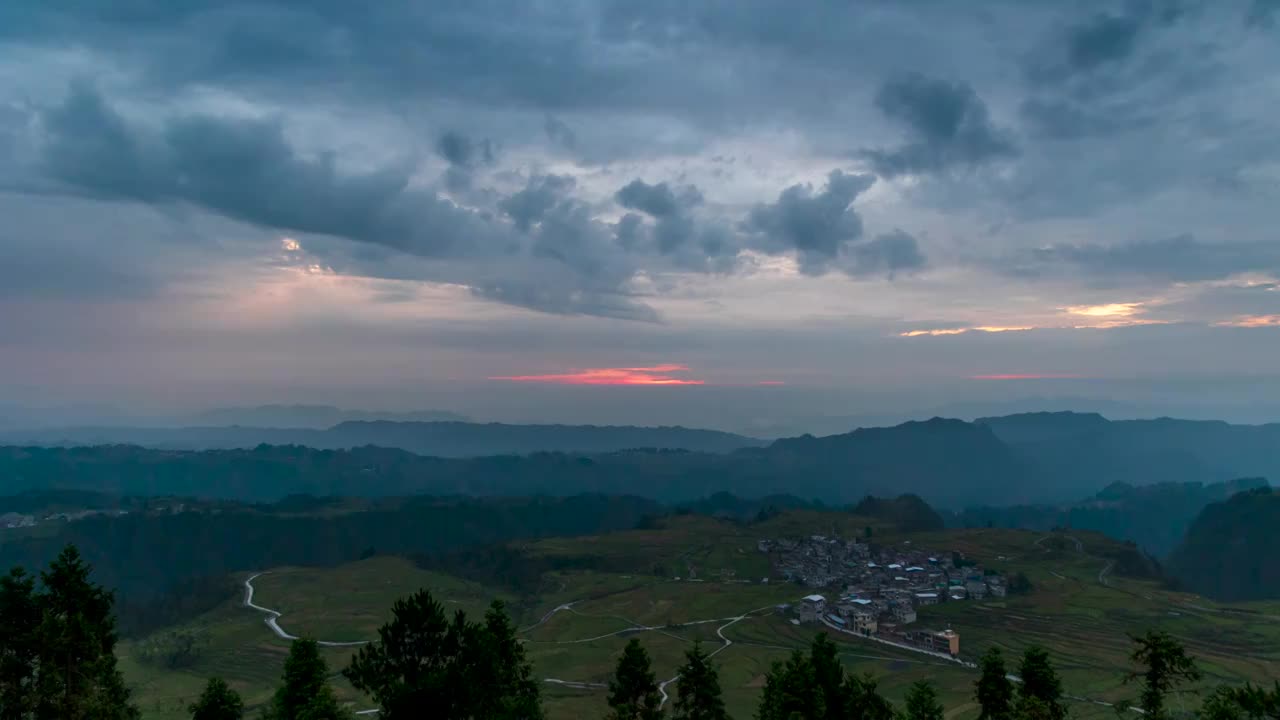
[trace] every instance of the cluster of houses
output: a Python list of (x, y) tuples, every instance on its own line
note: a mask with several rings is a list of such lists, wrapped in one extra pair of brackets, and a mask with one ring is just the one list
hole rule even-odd
[(127, 514), (126, 510), (101, 510), (94, 509), (69, 512), (60, 512), (47, 515), (39, 519), (35, 515), (12, 512), (0, 513), (0, 529), (10, 529), (32, 527), (41, 522), (70, 522), (98, 515), (105, 515), (115, 517)]
[(803, 598), (794, 608), (799, 623), (820, 623), (858, 635), (891, 637), (896, 641), (955, 656), (959, 653), (959, 636), (951, 630), (936, 631), (908, 628), (917, 621), (917, 609), (940, 603), (1006, 596), (1007, 579), (963, 558), (959, 553), (943, 555), (912, 547), (909, 542), (897, 547), (877, 546), (851, 539), (815, 535), (801, 538), (760, 540), (757, 549), (769, 555), (776, 570), (790, 581), (827, 591), (827, 595), (815, 593)]

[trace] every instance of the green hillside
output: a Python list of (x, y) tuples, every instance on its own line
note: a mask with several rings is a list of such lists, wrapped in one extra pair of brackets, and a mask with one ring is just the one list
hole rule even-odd
[[(1280, 673), (1280, 607), (1218, 605), (1193, 595), (1165, 590), (1158, 580), (1123, 577), (1116, 569), (1132, 567), (1130, 547), (1089, 532), (1067, 536), (1011, 530), (951, 530), (907, 534), (847, 513), (795, 511), (750, 525), (694, 516), (669, 517), (653, 528), (582, 538), (529, 541), (512, 548), (524, 561), (573, 560), (543, 573), (535, 589), (517, 593), (508, 587), (426, 571), (404, 559), (376, 558), (327, 569), (280, 568), (255, 579), (255, 603), (283, 612), (278, 624), (290, 633), (341, 642), (373, 637), (395, 598), (425, 586), (447, 606), (477, 614), (493, 596), (508, 600), (538, 677), (544, 681), (545, 703), (551, 718), (602, 717), (605, 711), (605, 684), (626, 640), (637, 635), (651, 653), (659, 679), (671, 678), (683, 652), (697, 639), (714, 649), (729, 709), (736, 718), (751, 718), (769, 663), (810, 642), (817, 626), (798, 626), (773, 606), (794, 601), (813, 590), (783, 581), (756, 546), (759, 539), (815, 534), (863, 537), (869, 524), (877, 543), (957, 554), (1002, 573), (1025, 572), (1034, 586), (1029, 596), (947, 603), (921, 609), (918, 627), (952, 627), (961, 635), (961, 659), (972, 660), (991, 644), (1015, 651), (1033, 642), (1048, 647), (1061, 671), (1077, 718), (1113, 716), (1113, 710), (1083, 700), (1117, 701), (1133, 694), (1120, 683), (1127, 667), (1128, 634), (1158, 627), (1174, 634), (1198, 656), (1210, 683), (1264, 680)], [(209, 675), (222, 674), (253, 704), (264, 701), (276, 681), (288, 642), (273, 636), (260, 612), (245, 608), (239, 596), (183, 627), (207, 639), (191, 666), (171, 669), (142, 658), (149, 643), (163, 642), (164, 633), (126, 645), (123, 664), (147, 718), (177, 718)], [(877, 674), (887, 695), (898, 701), (911, 681), (927, 677), (937, 684), (953, 718), (975, 717), (970, 690), (976, 671), (955, 663), (873, 641), (836, 634), (844, 659), (852, 670)], [(358, 708), (372, 707), (339, 677), (334, 682), (341, 697)], [(331, 669), (341, 669), (353, 650), (348, 648), (325, 648)]]

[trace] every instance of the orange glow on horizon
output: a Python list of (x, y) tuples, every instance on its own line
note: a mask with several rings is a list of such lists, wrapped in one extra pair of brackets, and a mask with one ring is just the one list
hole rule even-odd
[(1213, 324), (1223, 327), (1254, 328), (1280, 327), (1280, 315), (1259, 315), (1251, 316), (1247, 315), (1245, 316), (1240, 316), (1232, 320), (1222, 321)]
[(664, 385), (668, 386), (691, 385), (703, 385), (706, 381), (677, 377), (673, 377), (670, 373), (683, 373), (690, 372), (688, 366), (677, 364), (664, 364), (650, 367), (598, 368), (577, 369), (570, 373), (534, 375), (494, 376), (487, 379), (515, 382), (557, 384), (566, 385)]

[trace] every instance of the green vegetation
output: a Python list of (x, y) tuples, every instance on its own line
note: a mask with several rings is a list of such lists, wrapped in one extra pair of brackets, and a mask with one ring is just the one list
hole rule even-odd
[(1068, 528), (1097, 531), (1118, 539), (1132, 541), (1145, 552), (1163, 558), (1180, 544), (1197, 515), (1209, 504), (1222, 501), (1241, 491), (1267, 486), (1266, 479), (1247, 478), (1208, 484), (1197, 482), (1173, 483), (1166, 482), (1137, 486), (1122, 482), (1113, 483), (1086, 500), (1064, 505), (1026, 505), (969, 508), (950, 517), (952, 526), (973, 528), (984, 527), (1017, 528), (1046, 531), (1056, 528)]
[(73, 546), (67, 546), (40, 576), (39, 587), (21, 568), (12, 571), (0, 586), (0, 663), (0, 718), (45, 720), (129, 720), (139, 717), (139, 711), (132, 703), (114, 654), (116, 641), (111, 593), (89, 581), (90, 569)]
[(531, 669), (501, 601), (495, 601), (480, 624), (469, 622), (464, 611), (458, 610), (449, 622), (442, 607), (425, 589), (395, 603), (392, 609), (393, 620), (378, 630), (378, 640), (360, 649), (343, 674), (354, 687), (369, 694), (379, 704), (380, 716), (389, 720), (403, 720), (419, 717), (425, 707), (444, 717), (471, 717), (498, 720), (536, 720), (542, 716), (539, 686), (531, 677)]
[(244, 706), (241, 697), (220, 678), (215, 678), (210, 679), (199, 699), (190, 708), (191, 720), (241, 720), (244, 715)]
[(997, 647), (992, 647), (982, 657), (980, 664), (981, 676), (975, 685), (974, 696), (980, 707), (978, 720), (1008, 720), (1013, 710), (1014, 698), (1014, 686), (1008, 677), (1008, 673), (1001, 650)]
[(294, 641), (284, 664), (282, 682), (263, 715), (263, 720), (348, 720), (350, 713), (340, 706), (332, 688), (328, 682), (328, 666), (320, 654), (317, 641), (302, 639)]
[(686, 652), (686, 663), (677, 670), (677, 693), (673, 703), (672, 720), (728, 720), (716, 666), (699, 642), (695, 642), (693, 649)]
[(1228, 601), (1255, 600), (1280, 597), (1280, 534), (1275, 531), (1280, 522), (1280, 493), (1270, 488), (1259, 488), (1235, 495), (1228, 500), (1205, 507), (1188, 532), (1183, 543), (1170, 558), (1172, 571), (1184, 587), (1214, 598)]
[(647, 652), (636, 638), (632, 638), (625, 647), (609, 684), (608, 704), (611, 710), (608, 720), (655, 720), (661, 716), (660, 705), (662, 700)]
[(916, 681), (908, 692), (905, 700), (902, 716), (903, 720), (942, 720), (944, 716), (944, 709), (938, 699), (937, 693), (930, 681)]

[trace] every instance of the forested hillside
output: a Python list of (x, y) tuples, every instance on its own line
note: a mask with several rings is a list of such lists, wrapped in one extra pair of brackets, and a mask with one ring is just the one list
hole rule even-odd
[(1221, 600), (1236, 601), (1280, 598), (1280, 507), (1280, 493), (1270, 488), (1259, 488), (1238, 494), (1225, 501), (1208, 505), (1195, 520), (1182, 543), (1171, 556), (1170, 565), (1174, 574), (1187, 589)]
[(960, 527), (994, 527), (1046, 530), (1059, 527), (1095, 530), (1119, 539), (1132, 540), (1147, 552), (1160, 557), (1166, 556), (1181, 542), (1192, 522), (1206, 505), (1226, 499), (1243, 490), (1268, 486), (1264, 478), (1244, 478), (1220, 483), (1160, 483), (1144, 486), (1116, 483), (1084, 501), (1062, 505), (1020, 505), (1001, 507), (988, 506), (969, 508), (950, 517), (951, 524)]

